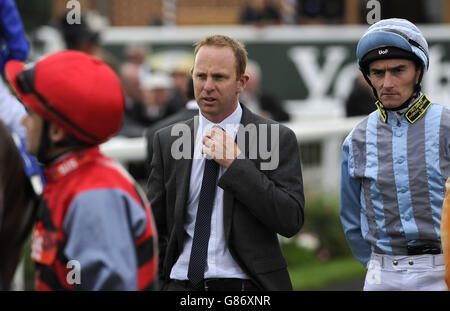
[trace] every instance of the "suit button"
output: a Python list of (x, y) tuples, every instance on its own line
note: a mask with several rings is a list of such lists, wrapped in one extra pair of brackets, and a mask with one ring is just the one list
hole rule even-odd
[(397, 266), (398, 265), (398, 261), (396, 260), (394, 260), (393, 263), (393, 265)]
[(409, 263), (409, 265), (413, 265), (415, 263), (411, 260), (407, 263)]

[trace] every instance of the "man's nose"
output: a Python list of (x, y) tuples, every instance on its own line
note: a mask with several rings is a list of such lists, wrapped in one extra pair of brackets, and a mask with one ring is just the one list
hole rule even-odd
[(387, 71), (385, 74), (383, 83), (383, 87), (386, 88), (392, 88), (394, 86), (393, 82), (393, 78), (390, 72)]
[(214, 90), (215, 87), (214, 82), (212, 78), (207, 78), (206, 82), (205, 83), (204, 88), (206, 91), (210, 91)]

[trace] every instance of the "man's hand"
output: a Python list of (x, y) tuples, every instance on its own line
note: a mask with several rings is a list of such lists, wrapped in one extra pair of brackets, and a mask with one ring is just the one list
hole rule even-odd
[(213, 127), (207, 131), (205, 136), (202, 141), (204, 145), (201, 151), (202, 153), (207, 155), (211, 158), (215, 160), (218, 164), (226, 168), (228, 168), (234, 160), (241, 152), (237, 145), (231, 136), (221, 129), (217, 127)]

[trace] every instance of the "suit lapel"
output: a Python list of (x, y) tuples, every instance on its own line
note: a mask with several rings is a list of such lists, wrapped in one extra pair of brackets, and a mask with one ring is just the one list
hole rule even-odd
[(177, 237), (179, 249), (182, 249), (183, 245), (183, 237), (186, 206), (189, 191), (190, 177), (192, 166), (192, 162), (196, 132), (198, 128), (198, 117), (195, 117), (186, 122), (190, 129), (190, 151), (191, 155), (189, 159), (182, 158), (178, 160), (175, 160), (176, 174), (176, 189), (175, 212), (174, 210), (175, 218), (175, 227), (177, 231)]
[[(225, 190), (224, 192), (223, 205), (224, 229), (227, 242), (229, 240), (229, 236), (231, 229), (231, 224), (234, 206), (234, 197), (230, 192)], [(241, 105), (243, 111), (242, 112), (241, 122), (240, 122), (243, 127), (250, 123), (251, 119), (251, 112), (243, 105)], [(245, 146), (239, 146), (239, 150), (245, 150), (245, 155), (248, 159), (249, 153), (249, 148), (245, 148)], [(242, 128), (240, 127), (236, 136), (235, 142), (237, 142), (237, 138), (242, 130)]]
[[(255, 126), (256, 128), (257, 133), (259, 132), (258, 125), (253, 119), (253, 113), (243, 105), (241, 105), (243, 110), (242, 114), (241, 123), (242, 127), (244, 128), (251, 124), (251, 126)], [(244, 141), (239, 142), (238, 146), (241, 151), (244, 150), (245, 157), (249, 159), (250, 150), (257, 150), (257, 145), (256, 145), (258, 140), (256, 139), (244, 139)], [(240, 128), (237, 134), (237, 138), (242, 132), (242, 128)]]

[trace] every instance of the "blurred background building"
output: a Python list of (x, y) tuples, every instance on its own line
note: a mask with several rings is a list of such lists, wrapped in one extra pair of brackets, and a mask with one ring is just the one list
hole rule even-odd
[[(266, 18), (273, 24), (329, 24), (333, 23), (342, 24), (365, 24), (365, 20), (367, 0), (130, 0), (126, 1), (118, 0), (79, 0), (83, 11), (94, 11), (106, 18), (110, 26), (129, 26), (174, 25), (182, 26), (197, 25), (235, 25), (241, 23), (257, 22)], [(409, 19), (419, 23), (450, 23), (450, 2), (445, 0), (379, 0), (382, 10), (381, 14), (382, 18), (401, 17)], [(25, 17), (25, 27), (29, 29), (47, 23), (52, 19), (56, 19), (67, 11), (66, 5), (68, 1), (58, 0), (37, 0), (33, 1), (21, 0), (16, 0), (21, 13)], [(243, 20), (246, 16), (250, 20)]]
[[(187, 100), (186, 85), (193, 60), (192, 53), (194, 43), (210, 33), (221, 33), (235, 37), (246, 45), (258, 82), (257, 93), (251, 94), (251, 85), (240, 101), (258, 110), (265, 116), (286, 123), (298, 134), (307, 185), (314, 189), (336, 192), (339, 184), (340, 145), (352, 126), (374, 109), (372, 92), (359, 77), (355, 54), (357, 41), (367, 28), (374, 3), (379, 3), (378, 18), (403, 17), (419, 24), (430, 44), (430, 70), (424, 78), (424, 89), (433, 100), (448, 105), (450, 99), (450, 0), (208, 0), (77, 0), (82, 15), (81, 24), (67, 25), (66, 18), (71, 10), (70, 1), (56, 0), (15, 0), (32, 46), (30, 61), (63, 48), (78, 49), (102, 58), (121, 76), (127, 98), (125, 120), (120, 136), (130, 139), (116, 144), (119, 151), (134, 138), (136, 152), (124, 152), (121, 158), (124, 164), (141, 161), (145, 156), (142, 141), (145, 130), (153, 124), (185, 108)], [(156, 93), (161, 100), (157, 101), (150, 100)], [(138, 164), (136, 171), (142, 170)]]

